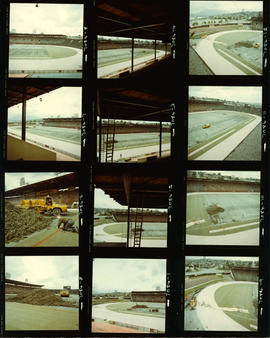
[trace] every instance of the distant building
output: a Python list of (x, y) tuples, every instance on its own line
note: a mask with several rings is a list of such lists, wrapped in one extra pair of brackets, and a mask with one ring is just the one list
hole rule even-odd
[(131, 294), (131, 301), (134, 302), (146, 302), (165, 303), (166, 301), (166, 292), (164, 291), (132, 291)]
[(252, 17), (251, 20), (251, 26), (252, 30), (263, 30), (263, 18), (262, 16), (258, 16), (256, 17)]

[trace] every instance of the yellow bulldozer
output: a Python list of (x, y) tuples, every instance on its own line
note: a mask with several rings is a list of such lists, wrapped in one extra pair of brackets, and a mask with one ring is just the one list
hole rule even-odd
[(40, 199), (30, 199), (22, 200), (19, 205), (21, 208), (26, 209), (34, 209), (40, 213), (48, 213), (52, 215), (57, 216), (67, 211), (67, 205), (65, 204), (58, 203), (54, 202), (52, 198), (49, 196), (44, 197), (46, 198)]
[(63, 286), (63, 290), (60, 291), (60, 296), (63, 297), (69, 297), (70, 295), (71, 286)]

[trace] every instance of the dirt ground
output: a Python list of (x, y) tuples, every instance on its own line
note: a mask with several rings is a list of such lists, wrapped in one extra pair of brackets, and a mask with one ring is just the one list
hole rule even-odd
[(133, 329), (107, 323), (96, 322), (92, 322), (92, 331), (95, 332), (103, 332), (128, 333), (143, 333), (145, 332)]
[(79, 318), (78, 309), (69, 307), (70, 308), (64, 307), (44, 306), (26, 304), (13, 302), (5, 302), (5, 329), (18, 331), (23, 330), (79, 330)]
[(61, 296), (54, 294), (54, 292), (50, 290), (42, 289), (36, 289), (32, 290), (26, 291), (16, 296), (9, 299), (9, 302), (26, 303), (24, 304), (39, 305), (56, 306), (73, 307), (77, 307), (77, 306), (71, 303), (64, 301), (61, 297)]
[(14, 243), (24, 238), (28, 235), (36, 231), (42, 230), (50, 225), (54, 218), (53, 216), (45, 216), (40, 214), (36, 211), (32, 209), (33, 210), (25, 210), (18, 207), (9, 202), (5, 202), (5, 239), (6, 243), (14, 241)]

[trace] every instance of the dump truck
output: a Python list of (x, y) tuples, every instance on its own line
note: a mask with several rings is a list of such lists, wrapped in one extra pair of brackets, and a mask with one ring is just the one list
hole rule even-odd
[(63, 286), (63, 290), (60, 291), (60, 296), (63, 297), (69, 297), (70, 295), (71, 286)]
[(55, 216), (59, 215), (67, 211), (67, 206), (68, 205), (55, 202), (50, 196), (46, 196), (45, 198), (41, 199), (29, 199), (23, 200), (21, 201), (19, 206), (24, 209), (34, 209), (38, 211), (40, 213), (48, 213)]

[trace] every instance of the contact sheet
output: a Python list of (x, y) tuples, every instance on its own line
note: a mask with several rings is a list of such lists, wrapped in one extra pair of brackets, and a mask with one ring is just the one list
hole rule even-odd
[(269, 335), (269, 187), (269, 65), (269, 5), (267, 1), (184, 0), (180, 11), (176, 1), (108, 0), (24, 1), (5, 0), (0, 3), (0, 42), (3, 47), (0, 52), (1, 139), (0, 292), (0, 335), (4, 337), (208, 337), (260, 337)]

